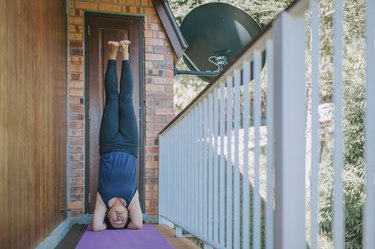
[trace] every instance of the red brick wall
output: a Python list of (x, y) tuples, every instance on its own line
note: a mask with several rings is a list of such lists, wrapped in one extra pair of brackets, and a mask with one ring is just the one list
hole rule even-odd
[(151, 0), (79, 0), (75, 1), (71, 0), (68, 19), (68, 68), (69, 72), (68, 83), (68, 119), (69, 123), (68, 132), (68, 173), (68, 197), (69, 206), (72, 210), (71, 215), (76, 216), (84, 214), (85, 196), (85, 159), (85, 136), (85, 106), (84, 81), (85, 77), (84, 70), (84, 11), (91, 11), (118, 14), (144, 16), (145, 23), (144, 28), (144, 60), (145, 76), (144, 89), (146, 101), (145, 115), (145, 154), (144, 185), (145, 213), (152, 217), (157, 215), (158, 201), (158, 133), (174, 116), (173, 107), (173, 67), (174, 53), (170, 43), (153, 6)]

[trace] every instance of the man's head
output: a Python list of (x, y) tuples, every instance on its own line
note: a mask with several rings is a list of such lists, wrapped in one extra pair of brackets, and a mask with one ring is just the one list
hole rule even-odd
[(107, 213), (105, 222), (106, 222), (108, 227), (118, 229), (125, 228), (126, 225), (129, 218), (129, 212), (127, 208), (125, 206), (121, 205), (115, 205), (117, 206), (112, 206)]

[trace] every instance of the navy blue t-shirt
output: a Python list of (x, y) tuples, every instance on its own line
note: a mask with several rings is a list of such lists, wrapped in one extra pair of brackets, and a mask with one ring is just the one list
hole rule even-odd
[(126, 152), (118, 151), (110, 152), (101, 155), (100, 162), (99, 176), (98, 191), (100, 194), (103, 201), (108, 209), (109, 209), (108, 203), (111, 198), (118, 197), (123, 198), (126, 202), (126, 206), (128, 207), (136, 191), (136, 157), (133, 155)]

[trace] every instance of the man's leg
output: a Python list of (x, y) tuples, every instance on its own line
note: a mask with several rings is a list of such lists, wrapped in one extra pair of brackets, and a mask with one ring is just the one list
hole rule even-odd
[(119, 101), (120, 123), (120, 132), (124, 135), (127, 144), (133, 146), (137, 149), (138, 143), (138, 131), (136, 118), (134, 110), (132, 94), (133, 94), (133, 82), (131, 69), (131, 65), (129, 59), (129, 53), (128, 49), (130, 42), (128, 41), (120, 41), (120, 45), (119, 49), (123, 59), (122, 64), (122, 68), (120, 82), (120, 97)]
[(106, 144), (110, 143), (119, 130), (119, 112), (118, 89), (118, 82), (116, 64), (116, 60), (119, 44), (116, 42), (111, 41), (107, 43), (110, 47), (109, 58), (105, 78), (105, 95), (106, 97), (104, 110), (100, 130), (100, 148)]

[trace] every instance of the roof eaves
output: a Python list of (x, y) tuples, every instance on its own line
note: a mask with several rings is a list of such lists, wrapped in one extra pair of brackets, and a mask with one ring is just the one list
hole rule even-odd
[(169, 39), (177, 57), (182, 59), (183, 53), (186, 49), (187, 49), (188, 45), (180, 30), (178, 26), (175, 18), (167, 0), (152, 0), (152, 2), (156, 10)]

